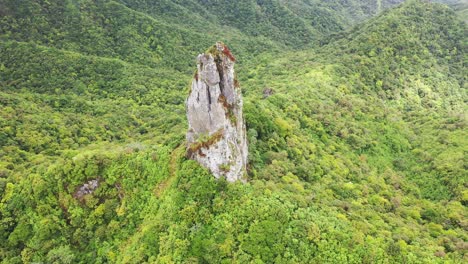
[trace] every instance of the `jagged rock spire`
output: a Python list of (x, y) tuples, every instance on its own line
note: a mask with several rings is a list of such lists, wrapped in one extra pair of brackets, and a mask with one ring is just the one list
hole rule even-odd
[(245, 176), (248, 150), (242, 109), (243, 102), (240, 88), (234, 74), (234, 65), (235, 59), (225, 44), (218, 42), (205, 53), (197, 56), (197, 70), (192, 81), (191, 91), (186, 103), (187, 115), (189, 127), (187, 134), (187, 154), (189, 158), (197, 161), (212, 172), (216, 178), (224, 177), (231, 182), (238, 180), (245, 181)]

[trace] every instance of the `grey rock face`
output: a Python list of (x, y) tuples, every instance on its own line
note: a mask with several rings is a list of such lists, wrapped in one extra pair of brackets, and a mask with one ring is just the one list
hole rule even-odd
[(197, 57), (197, 72), (192, 81), (191, 92), (186, 101), (186, 106), (189, 128), (186, 136), (187, 140), (187, 154), (189, 158), (197, 161), (212, 172), (216, 178), (224, 177), (229, 181), (245, 180), (244, 176), (246, 171), (247, 157), (248, 150), (242, 109), (243, 105), (241, 91), (234, 76), (234, 65), (235, 59), (231, 54), (228, 48), (223, 43), (217, 42), (208, 52)]
[(99, 180), (97, 179), (93, 179), (95, 180), (91, 180), (79, 187), (75, 193), (74, 196), (76, 199), (83, 199), (84, 196), (88, 194), (92, 194), (99, 186)]

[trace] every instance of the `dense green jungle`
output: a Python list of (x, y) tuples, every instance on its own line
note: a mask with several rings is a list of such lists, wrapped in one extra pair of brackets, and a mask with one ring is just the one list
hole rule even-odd
[[(72, 0), (0, 0), (0, 263), (413, 263), (468, 263), (468, 130), (467, 83), (468, 41), (466, 1), (378, 0)], [(247, 183), (216, 180), (208, 170), (186, 157), (185, 134), (187, 130), (185, 103), (196, 66), (195, 58), (217, 41), (224, 41), (236, 58), (236, 72), (244, 98), (244, 111), (249, 147)], [(96, 189), (84, 195), (78, 191), (83, 184), (97, 185)], [(271, 95), (264, 96), (264, 89), (272, 90)]]

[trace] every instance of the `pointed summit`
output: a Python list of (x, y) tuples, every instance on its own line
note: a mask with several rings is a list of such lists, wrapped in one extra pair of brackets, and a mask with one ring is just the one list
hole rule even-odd
[(197, 56), (197, 71), (192, 81), (191, 91), (186, 103), (187, 115), (189, 126), (187, 134), (187, 154), (189, 158), (197, 161), (212, 172), (216, 178), (224, 177), (229, 181), (245, 180), (244, 176), (246, 171), (247, 157), (248, 152), (244, 120), (242, 111), (243, 103), (241, 90), (235, 77), (234, 70), (235, 58), (225, 44), (218, 42), (205, 53)]

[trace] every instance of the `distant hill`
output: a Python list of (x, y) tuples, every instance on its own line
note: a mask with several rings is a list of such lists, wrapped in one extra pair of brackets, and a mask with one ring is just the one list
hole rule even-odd
[(232, 1), (190, 0), (168, 1), (139, 1), (128, 0), (120, 2), (134, 9), (147, 13), (157, 19), (163, 19), (176, 24), (188, 25), (199, 31), (212, 30), (220, 24), (230, 29), (235, 29), (251, 36), (261, 36), (271, 40), (289, 45), (298, 46), (316, 44), (317, 40), (327, 34), (339, 31), (349, 27), (354, 24), (372, 16), (387, 8), (402, 2), (402, 0), (356, 1), (338, 1), (334, 0), (322, 1), (302, 1), (298, 0), (292, 1), (268, 0), (256, 1), (252, 0)]

